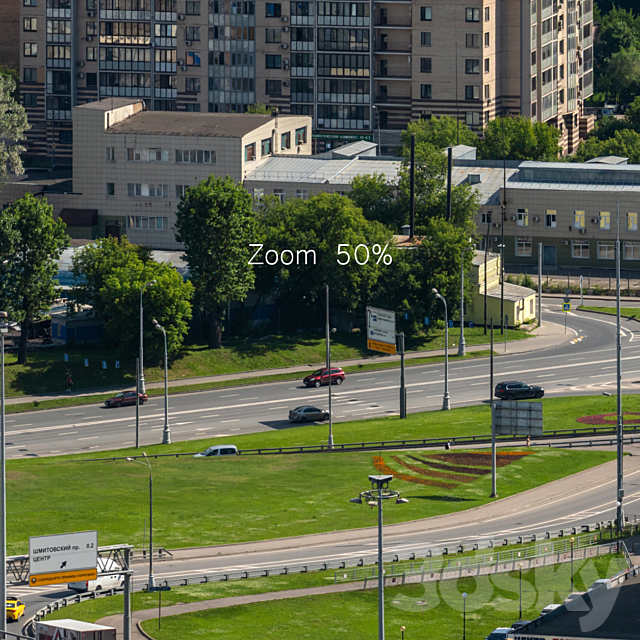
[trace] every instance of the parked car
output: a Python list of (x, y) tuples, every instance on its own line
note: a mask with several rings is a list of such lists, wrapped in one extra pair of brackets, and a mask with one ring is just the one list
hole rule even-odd
[(612, 115), (618, 111), (619, 106), (617, 103), (613, 102), (605, 102), (603, 106), (603, 113), (604, 115), (604, 110), (607, 110), (611, 111), (611, 115)]
[(612, 109), (608, 108), (603, 108), (602, 111), (602, 116), (605, 117), (610, 116), (614, 116), (614, 112)]
[[(115, 396), (106, 400), (104, 404), (108, 407), (118, 407), (136, 404), (136, 391), (120, 392)], [(140, 393), (139, 396), (139, 400), (140, 404), (144, 404), (148, 399), (148, 395)]]
[[(328, 369), (322, 368), (305, 377), (303, 380), (304, 384), (309, 387), (319, 387), (323, 385), (327, 385), (329, 382), (329, 376)], [(331, 369), (331, 383), (339, 385), (345, 380), (345, 373), (341, 368), (337, 367)]]
[(516, 381), (511, 381), (509, 382), (501, 382), (496, 386), (494, 395), (500, 399), (511, 400), (515, 400), (531, 398), (542, 398), (544, 395), (544, 387), (533, 385), (529, 385), (525, 383)]
[(489, 635), (490, 636), (485, 637), (485, 640), (506, 640), (508, 633), (513, 629), (504, 627), (500, 627), (493, 630)]
[(294, 422), (303, 422), (319, 420), (325, 420), (329, 418), (329, 413), (322, 410), (314, 406), (304, 405), (289, 411), (289, 421)]
[(220, 456), (231, 455), (238, 455), (238, 450), (236, 446), (227, 444), (228, 445), (216, 445), (212, 446), (201, 452), (194, 455), (193, 457), (199, 458), (204, 457)]
[(82, 581), (68, 583), (67, 588), (78, 592), (91, 591), (99, 592), (103, 590), (116, 589), (124, 586), (125, 576), (122, 574), (100, 575), (103, 573), (108, 573), (120, 570), (122, 568), (112, 559), (99, 557), (97, 565), (98, 575), (96, 580)]
[(20, 617), (25, 614), (25, 604), (19, 600), (15, 598), (7, 597), (6, 602), (6, 621), (18, 621)]

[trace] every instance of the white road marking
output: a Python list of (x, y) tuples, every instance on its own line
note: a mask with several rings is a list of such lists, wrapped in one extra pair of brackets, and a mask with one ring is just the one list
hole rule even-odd
[(92, 439), (98, 439), (99, 436), (93, 436), (91, 437), (87, 437), (79, 438), (78, 441)]
[(238, 419), (233, 419), (231, 420), (227, 420), (219, 421), (222, 423), (236, 422), (240, 420)]
[(238, 396), (241, 394), (230, 394), (228, 395), (224, 395), (220, 396), (221, 398), (232, 397)]

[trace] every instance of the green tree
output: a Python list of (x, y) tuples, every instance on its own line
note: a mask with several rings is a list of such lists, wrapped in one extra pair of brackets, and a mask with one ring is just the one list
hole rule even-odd
[[(273, 250), (285, 257), (278, 265), (269, 266), (264, 252), (259, 260), (266, 263), (255, 267), (260, 291), (276, 295), (280, 306), (282, 322), (292, 328), (302, 325), (311, 326), (322, 325), (324, 316), (325, 284), (330, 285), (331, 309), (364, 316), (365, 307), (383, 269), (389, 268), (371, 252), (367, 264), (358, 264), (353, 257), (353, 251), (360, 244), (368, 246), (371, 251), (373, 244), (389, 245), (388, 253), (394, 255), (391, 231), (378, 222), (366, 220), (361, 210), (349, 199), (336, 194), (320, 193), (306, 200), (289, 200), (283, 203), (272, 198), (264, 203), (261, 225), (261, 234), (264, 251)], [(348, 264), (338, 264), (348, 262), (344, 254), (338, 255), (339, 244), (350, 245), (341, 249), (351, 252)], [(365, 258), (365, 251), (361, 248), (357, 256), (362, 263)], [(292, 259), (291, 266), (284, 265)]]
[[(640, 130), (640, 95), (633, 100), (633, 101), (628, 107), (625, 114), (625, 118), (628, 124), (633, 127), (637, 130)], [(618, 120), (614, 118), (615, 121), (618, 122)]]
[(616, 131), (612, 138), (601, 141), (594, 137), (589, 138), (580, 144), (575, 154), (571, 159), (578, 162), (584, 162), (587, 160), (598, 157), (612, 155), (627, 157), (630, 163), (635, 164), (640, 163), (640, 134), (635, 131), (630, 129), (620, 131)]
[(410, 146), (411, 134), (416, 133), (416, 146), (421, 143), (428, 143), (440, 150), (453, 145), (460, 144), (476, 147), (478, 146), (478, 136), (463, 123), (456, 119), (448, 116), (428, 118), (410, 122), (400, 135), (407, 154)]
[(18, 364), (27, 363), (27, 344), (29, 330), (33, 322), (43, 317), (48, 311), (51, 304), (57, 295), (58, 289), (53, 279), (58, 271), (57, 261), (65, 247), (69, 245), (69, 238), (65, 232), (66, 224), (59, 218), (54, 221), (52, 208), (44, 198), (37, 198), (29, 193), (17, 200), (7, 209), (1, 213), (3, 235), (10, 238), (12, 246), (3, 287), (12, 318), (20, 322), (21, 328), (21, 336), (18, 354)]
[(608, 83), (608, 93), (618, 101), (627, 101), (640, 93), (640, 50), (634, 46), (630, 46), (615, 53), (609, 58), (605, 69), (605, 73)]
[(0, 189), (7, 180), (9, 173), (22, 174), (23, 170), (20, 154), (24, 152), (24, 147), (18, 144), (25, 136), (25, 131), (29, 129), (26, 113), (22, 105), (17, 102), (14, 96), (17, 85), (12, 76), (4, 73), (0, 73)]
[(263, 114), (270, 115), (274, 108), (266, 106), (264, 103), (256, 103), (247, 107), (247, 113), (252, 114)]
[(124, 264), (113, 268), (104, 275), (104, 282), (98, 293), (97, 304), (101, 314), (105, 319), (105, 337), (109, 343), (124, 350), (135, 351), (139, 340), (139, 299), (141, 286), (155, 279), (156, 284), (148, 288), (145, 294), (145, 324), (144, 328), (145, 352), (150, 358), (160, 361), (164, 347), (162, 334), (154, 328), (152, 321), (154, 319), (165, 328), (167, 335), (167, 351), (170, 356), (177, 353), (188, 330), (188, 321), (192, 315), (191, 299), (193, 295), (193, 286), (168, 264), (158, 263), (152, 260), (145, 262), (139, 259), (136, 253), (131, 253), (132, 258)]
[(351, 183), (352, 190), (347, 194), (357, 207), (361, 208), (364, 216), (367, 220), (380, 222), (397, 231), (406, 219), (406, 211), (399, 207), (395, 192), (397, 187), (386, 179), (385, 175), (375, 173), (371, 175), (355, 176)]
[(13, 80), (15, 87), (10, 96), (18, 103), (19, 103), (20, 78), (19, 69), (7, 66), (1, 65), (0, 63), (0, 75), (8, 77)]
[(198, 304), (210, 313), (210, 347), (220, 349), (222, 344), (222, 323), (227, 303), (233, 300), (244, 300), (254, 284), (255, 277), (251, 262), (251, 244), (257, 241), (257, 224), (251, 196), (242, 185), (236, 185), (231, 178), (222, 179), (211, 177), (188, 190), (178, 207), (175, 227), (177, 240), (184, 244), (186, 260), (189, 266)]
[(557, 160), (560, 150), (558, 144), (560, 133), (558, 129), (545, 123), (538, 123), (534, 126), (529, 119), (522, 116), (496, 118), (488, 123), (484, 129), (484, 137), (478, 147), (478, 158), (483, 159), (490, 159), (494, 160), (503, 159), (503, 152), (508, 160)]

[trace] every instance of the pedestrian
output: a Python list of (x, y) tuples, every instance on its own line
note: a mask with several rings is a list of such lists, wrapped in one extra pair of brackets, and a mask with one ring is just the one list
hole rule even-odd
[(73, 384), (72, 378), (70, 373), (68, 373), (67, 380), (67, 388), (66, 393), (70, 394), (71, 393), (71, 389), (74, 383)]
[(445, 445), (445, 449), (447, 450), (451, 449), (451, 442), (449, 439)]
[(526, 444), (527, 447), (529, 447), (531, 446), (531, 442), (530, 435), (527, 435)]

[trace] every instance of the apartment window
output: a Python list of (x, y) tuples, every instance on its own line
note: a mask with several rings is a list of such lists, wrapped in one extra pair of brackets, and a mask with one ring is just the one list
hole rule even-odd
[(583, 228), (585, 228), (585, 212), (583, 211), (574, 211), (574, 228), (578, 229)]
[(72, 144), (73, 142), (73, 132), (70, 130), (63, 130), (65, 131), (60, 131), (58, 137), (58, 142), (61, 144)]
[(490, 86), (491, 85), (488, 84), (484, 85), (484, 96), (485, 100), (489, 100), (490, 98)]
[(256, 145), (257, 144), (253, 143), (245, 146), (245, 156), (244, 158), (245, 162), (250, 162), (256, 160)]
[(480, 99), (480, 87), (473, 85), (466, 85), (465, 88), (465, 100), (476, 100)]
[(160, 230), (168, 229), (168, 217), (150, 216), (128, 216), (128, 222), (127, 224), (128, 228)]
[(490, 33), (488, 32), (487, 31), (484, 35), (484, 46), (486, 47), (490, 47)]
[(589, 241), (575, 240), (572, 243), (572, 257), (580, 259), (589, 259)]
[(201, 112), (201, 105), (198, 103), (187, 103), (186, 106), (186, 111), (189, 112)]
[(634, 231), (638, 231), (638, 213), (632, 212), (627, 212), (627, 230)]
[(266, 17), (281, 17), (281, 3), (272, 3), (266, 2)]
[(23, 93), (23, 105), (26, 107), (36, 107), (37, 105), (37, 94), (35, 93)]
[(185, 78), (185, 91), (191, 93), (196, 93), (201, 91), (201, 82), (200, 78)]
[(610, 228), (610, 212), (600, 212), (599, 217), (599, 228), (605, 230), (609, 230)]
[(564, 40), (560, 40), (559, 45), (559, 52), (562, 56), (564, 53), (565, 46), (564, 44)]
[(261, 157), (264, 157), (268, 156), (272, 154), (272, 138), (268, 138), (261, 141)]
[(210, 164), (216, 164), (216, 152), (208, 150), (175, 150), (175, 163), (187, 163)]
[(185, 40), (190, 41), (200, 41), (200, 27), (191, 26), (193, 27), (185, 27)]
[(264, 188), (254, 188), (253, 191), (253, 198), (255, 202), (257, 202), (261, 201), (264, 197)]
[(516, 237), (516, 246), (515, 248), (516, 256), (521, 257), (532, 257), (532, 238), (528, 237)]
[(266, 69), (281, 69), (282, 65), (282, 55), (266, 55)]
[(281, 133), (281, 149), (283, 150), (290, 149), (291, 147), (291, 132)]
[(423, 73), (431, 73), (432, 71), (432, 59), (430, 58), (421, 58), (420, 61), (420, 72)]
[(86, 35), (89, 36), (93, 36), (97, 35), (97, 23), (95, 22), (87, 22), (86, 25)]
[(33, 83), (37, 81), (37, 68), (28, 68), (24, 67), (23, 70), (23, 83)]
[(115, 183), (106, 183), (106, 196), (109, 197), (114, 197), (115, 195)]
[(155, 148), (148, 149), (146, 148), (127, 148), (127, 161), (144, 162), (168, 162), (168, 151)]
[(282, 43), (282, 29), (266, 29), (266, 43)]
[(615, 242), (598, 242), (598, 259), (611, 260), (615, 259)]
[(431, 21), (432, 19), (432, 7), (429, 7), (424, 6), (420, 7), (420, 17), (421, 21)]
[(430, 47), (431, 47), (431, 32), (421, 32), (421, 46)]
[(465, 120), (467, 125), (470, 126), (478, 126), (480, 123), (480, 113), (478, 112), (466, 112), (466, 116)]
[(189, 185), (180, 185), (176, 184), (175, 187), (175, 197), (178, 198), (182, 198), (184, 197), (186, 193), (186, 189), (187, 189)]
[(95, 47), (87, 47), (86, 53), (86, 57), (87, 61), (93, 61), (97, 60), (97, 54), (96, 56), (97, 48)]
[(478, 74), (480, 66), (480, 60), (476, 59), (465, 59), (465, 74)]
[(304, 189), (297, 189), (296, 192), (296, 199), (307, 199), (308, 197), (308, 190)]
[(421, 84), (421, 98), (424, 99), (431, 99), (432, 97), (432, 85), (430, 84)]
[(28, 32), (33, 32), (37, 31), (37, 18), (23, 18), (23, 31)]
[(86, 0), (86, 10), (89, 11), (96, 11), (97, 9), (97, 0)]
[(86, 76), (86, 87), (97, 87), (97, 73), (87, 73)]
[(517, 211), (516, 222), (517, 226), (528, 226), (528, 209), (518, 209)]
[(199, 54), (192, 52), (186, 52), (186, 66), (201, 66), (201, 60)]
[(23, 6), (28, 7), (30, 6), (33, 7), (37, 6), (37, 0), (23, 0)]
[(127, 185), (127, 197), (134, 197), (139, 196), (144, 197), (168, 197), (168, 186), (165, 184), (130, 183), (129, 183)]
[(482, 213), (481, 216), (481, 223), (484, 224), (491, 224), (492, 217), (492, 213)]
[(480, 44), (480, 34), (466, 34), (465, 40), (466, 48), (479, 48)]
[(282, 80), (266, 80), (266, 94), (269, 95), (280, 96), (282, 93)]
[(278, 188), (273, 190), (273, 195), (278, 198), (281, 203), (284, 202), (285, 198), (285, 190), (281, 188)]
[(545, 220), (545, 226), (549, 228), (556, 228), (557, 220), (557, 215), (555, 210), (547, 210)]
[(490, 119), (490, 113), (489, 111), (485, 111), (484, 114), (484, 123), (485, 125), (489, 123)]
[(295, 144), (298, 145), (302, 144), (306, 144), (307, 140), (307, 127), (303, 127), (295, 130)]
[(466, 22), (480, 22), (480, 8), (466, 8), (465, 14), (465, 18)]
[(37, 55), (37, 43), (24, 43), (24, 57), (36, 57)]
[(490, 61), (488, 58), (484, 60), (484, 73), (486, 74), (490, 72)]
[(195, 1), (193, 0), (187, 0), (186, 3), (185, 13), (188, 15), (200, 15), (201, 11), (201, 4), (200, 0)]
[(626, 260), (640, 260), (640, 242), (629, 242), (625, 241), (623, 245), (623, 258)]
[(485, 22), (489, 22), (490, 20), (490, 8), (488, 7), (486, 7), (484, 11), (484, 20)]
[(113, 147), (108, 147), (106, 148), (105, 149), (105, 161), (110, 162), (115, 162), (115, 148)]

